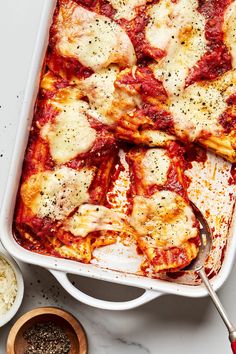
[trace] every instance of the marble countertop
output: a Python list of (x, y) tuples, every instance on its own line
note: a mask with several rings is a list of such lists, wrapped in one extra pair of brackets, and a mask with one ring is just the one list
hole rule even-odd
[[(169, 354), (173, 352), (176, 354), (189, 353), (227, 354), (231, 353), (226, 330), (214, 308), (209, 298), (193, 299), (167, 295), (161, 297), (137, 309), (123, 312), (113, 312), (95, 309), (77, 302), (64, 291), (48, 271), (35, 266), (20, 264), (25, 282), (25, 296), (19, 312), (11, 322), (0, 330), (0, 354), (4, 354), (7, 335), (11, 326), (18, 317), (30, 309), (40, 306), (59, 306), (71, 312), (81, 321), (88, 335), (90, 354)], [(9, 1), (1, 1), (0, 16), (0, 42), (1, 48), (0, 67), (0, 207), (2, 201), (19, 115), (21, 105), (39, 20), (44, 0), (13, 0)], [(80, 284), (80, 288), (98, 297), (109, 300), (128, 299), (134, 298), (141, 291), (133, 288), (101, 282), (80, 277), (76, 277), (76, 282)], [(235, 304), (236, 292), (236, 263), (228, 280), (218, 293), (232, 319), (236, 324), (236, 308)]]

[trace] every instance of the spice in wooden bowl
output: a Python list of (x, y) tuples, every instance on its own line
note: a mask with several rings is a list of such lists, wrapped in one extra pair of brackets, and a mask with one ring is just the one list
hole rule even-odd
[(27, 341), (27, 346), (25, 350), (24, 354), (69, 354), (71, 347), (70, 341), (68, 337), (61, 327), (58, 326), (51, 322), (42, 322), (36, 324), (33, 326), (28, 328), (23, 334), (24, 339)]
[(71, 314), (61, 309), (52, 307), (43, 307), (34, 309), (26, 313), (18, 319), (10, 330), (7, 341), (7, 354), (78, 354), (88, 354), (88, 344), (86, 334), (80, 322)]

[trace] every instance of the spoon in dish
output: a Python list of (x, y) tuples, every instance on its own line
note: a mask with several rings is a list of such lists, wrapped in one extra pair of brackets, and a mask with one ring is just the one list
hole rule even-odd
[(200, 224), (200, 232), (201, 244), (199, 252), (197, 257), (190, 265), (187, 269), (190, 270), (196, 271), (200, 277), (202, 281), (206, 287), (211, 298), (217, 310), (225, 324), (228, 330), (229, 334), (229, 339), (231, 343), (231, 347), (234, 354), (236, 354), (236, 328), (231, 322), (225, 310), (216, 293), (213, 289), (207, 276), (205, 272), (204, 265), (206, 259), (209, 252), (211, 248), (212, 242), (212, 237), (210, 228), (206, 220), (200, 211), (195, 205), (195, 204), (191, 202), (195, 215), (198, 220)]

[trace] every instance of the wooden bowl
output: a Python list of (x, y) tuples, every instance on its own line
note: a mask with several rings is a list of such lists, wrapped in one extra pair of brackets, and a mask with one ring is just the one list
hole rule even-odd
[(24, 339), (23, 334), (28, 328), (40, 322), (51, 322), (61, 327), (68, 337), (70, 339), (71, 347), (69, 354), (88, 354), (88, 349), (87, 336), (82, 326), (78, 320), (71, 314), (65, 311), (58, 308), (50, 307), (43, 307), (41, 308), (37, 308), (33, 310), (28, 312), (18, 319), (11, 329), (8, 336), (7, 343), (7, 354), (23, 354), (27, 346), (27, 341)]

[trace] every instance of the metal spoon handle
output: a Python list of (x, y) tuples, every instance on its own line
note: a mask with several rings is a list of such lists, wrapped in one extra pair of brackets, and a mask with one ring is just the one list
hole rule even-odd
[(217, 310), (225, 324), (228, 330), (229, 334), (229, 338), (231, 342), (231, 346), (234, 353), (236, 354), (236, 329), (231, 322), (223, 306), (216, 293), (213, 289), (207, 276), (203, 267), (201, 269), (197, 271), (201, 279), (205, 285), (212, 300)]

